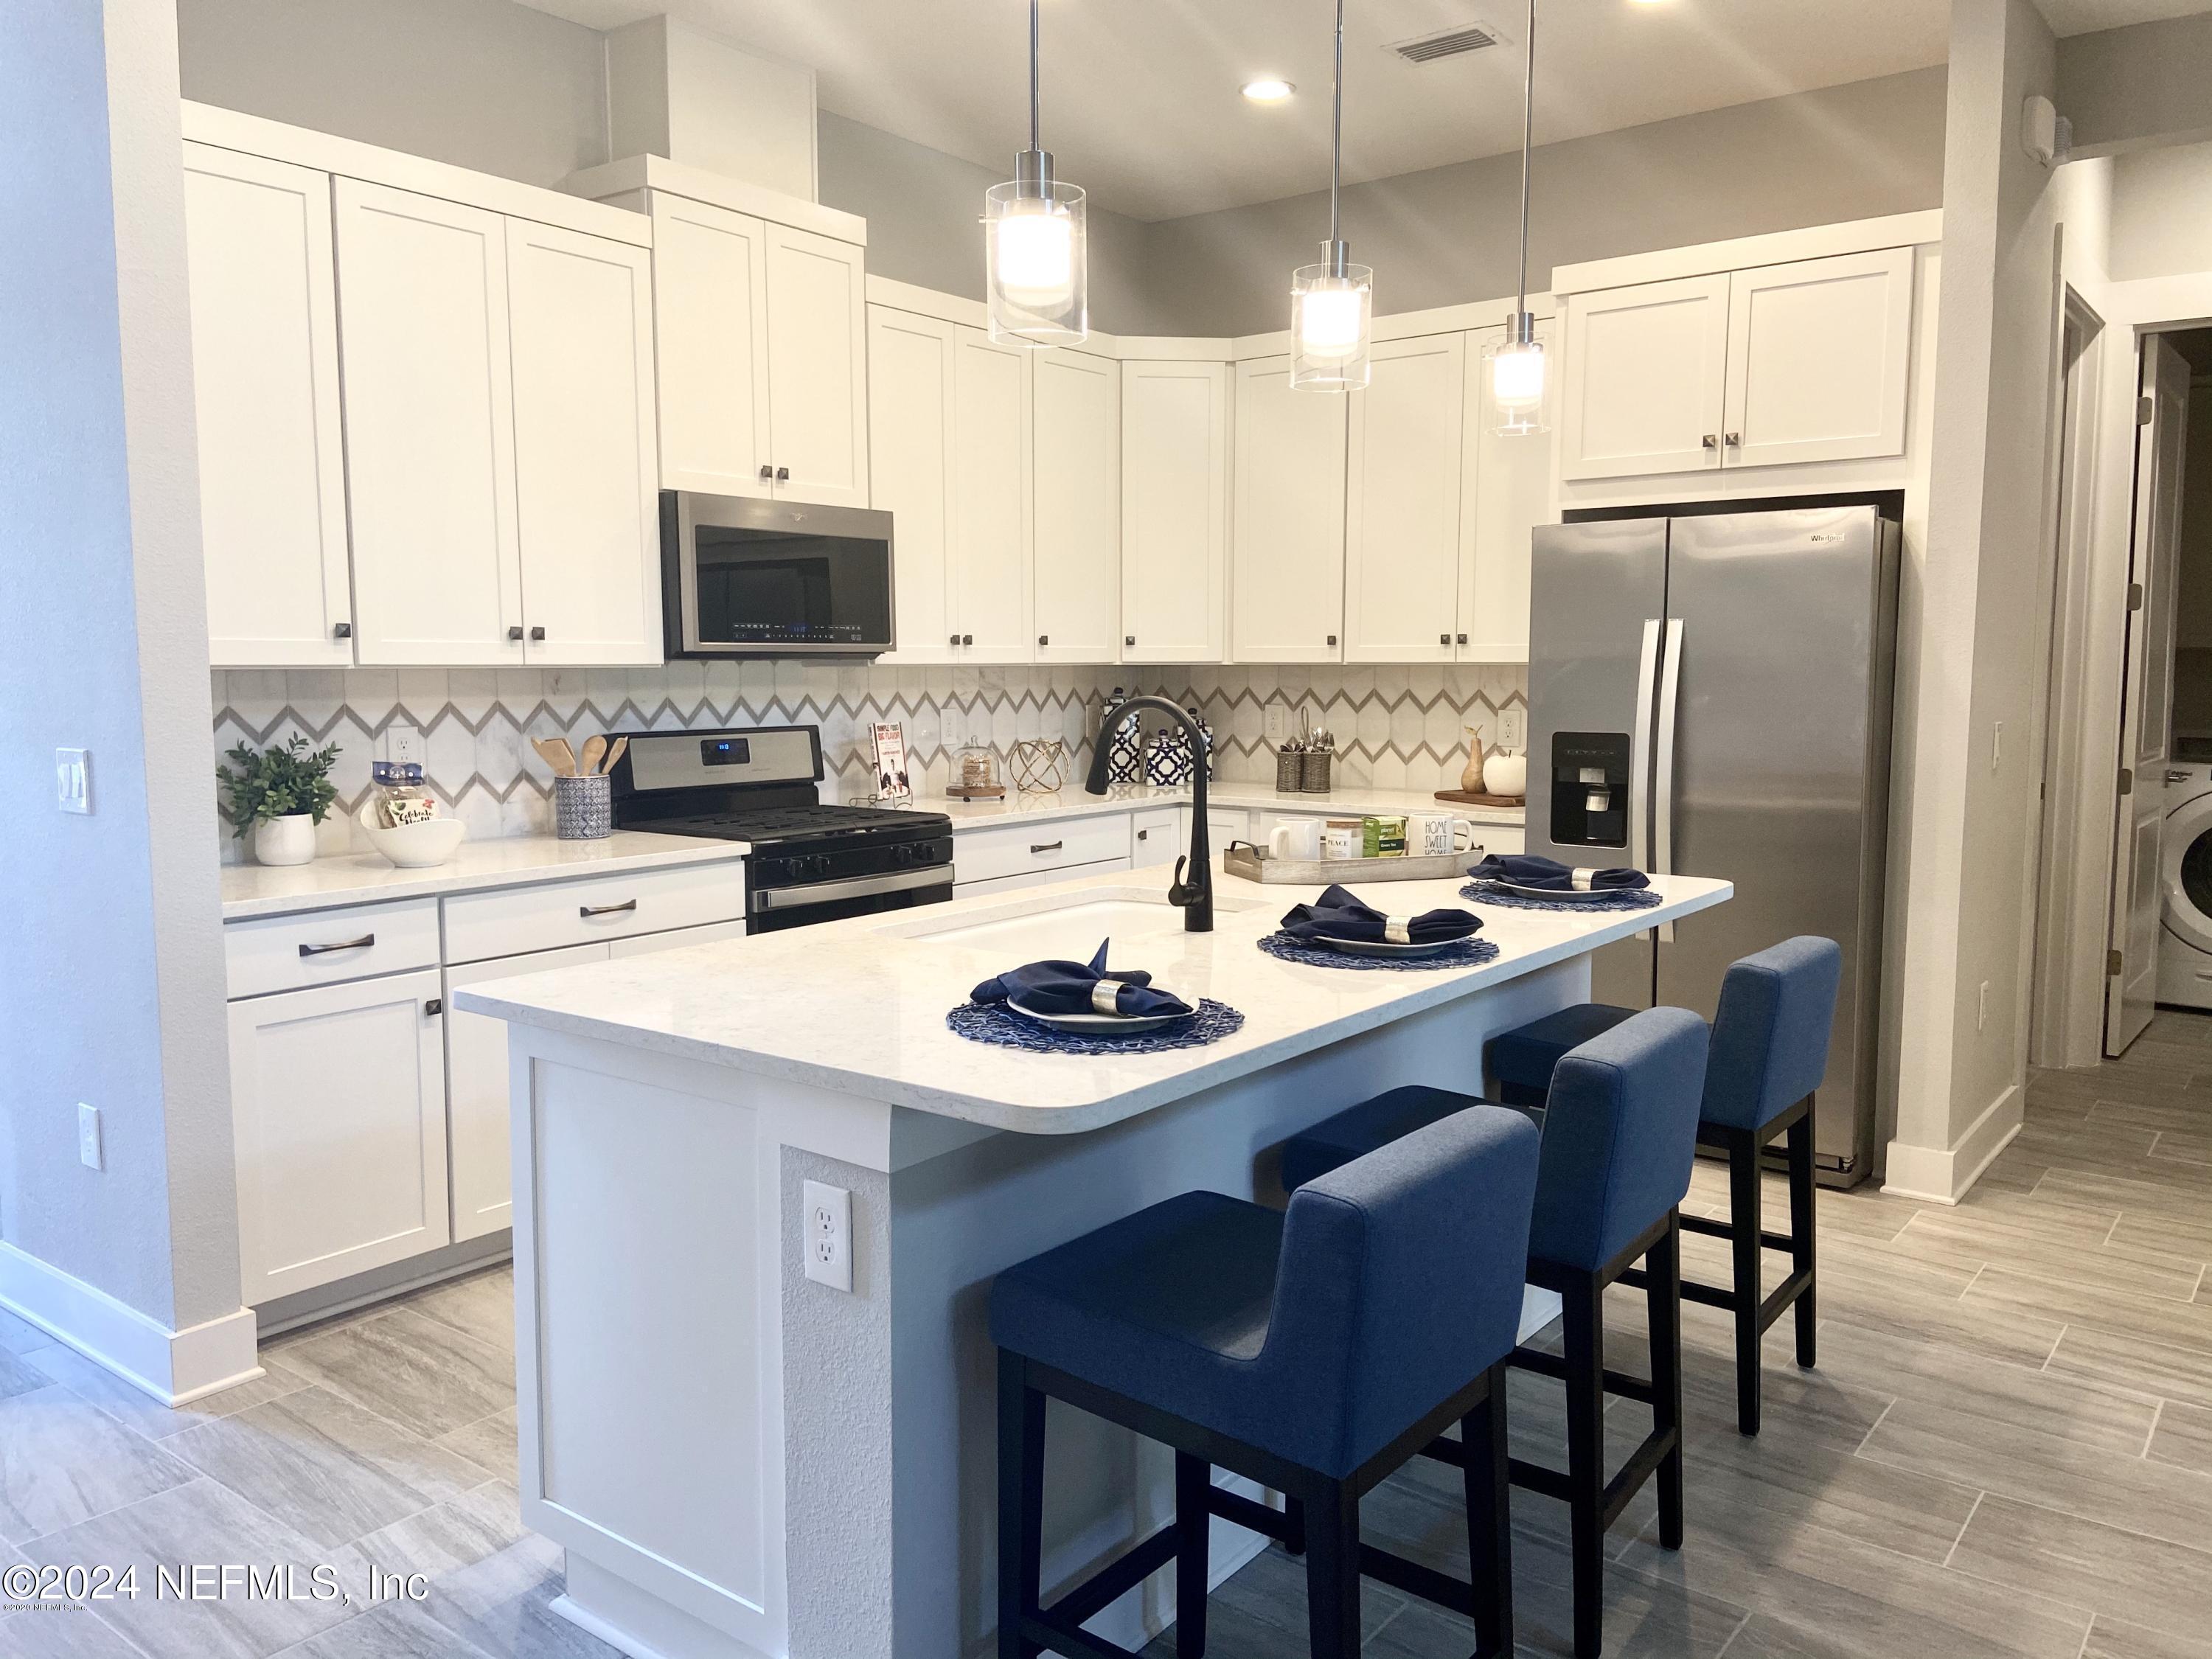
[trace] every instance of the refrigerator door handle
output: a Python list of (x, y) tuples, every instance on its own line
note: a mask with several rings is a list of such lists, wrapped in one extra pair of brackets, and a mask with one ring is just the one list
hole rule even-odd
[(1662, 623), (1658, 617), (1644, 619), (1638, 671), (1636, 709), (1632, 738), (1627, 808), (1629, 860), (1633, 866), (1650, 867), (1649, 823), (1645, 798), (1650, 774), (1654, 688)]
[[(1668, 618), (1662, 664), (1659, 673), (1652, 873), (1672, 875), (1675, 747), (1680, 661), (1683, 641), (1683, 621), (1678, 617)], [(1674, 942), (1674, 925), (1671, 921), (1660, 926), (1659, 939), (1662, 944)]]

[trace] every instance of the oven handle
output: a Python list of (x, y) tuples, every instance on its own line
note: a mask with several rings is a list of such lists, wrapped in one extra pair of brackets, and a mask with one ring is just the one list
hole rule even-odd
[(953, 878), (951, 866), (939, 866), (878, 875), (775, 888), (757, 892), (751, 896), (751, 909), (756, 913), (779, 911), (939, 885), (951, 886)]

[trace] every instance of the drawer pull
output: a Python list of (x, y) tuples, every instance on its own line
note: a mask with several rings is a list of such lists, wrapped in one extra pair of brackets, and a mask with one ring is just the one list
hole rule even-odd
[(1031, 844), (1029, 849), (1032, 854), (1041, 854), (1062, 850), (1065, 841), (1055, 841), (1048, 843)]
[(426, 1017), (434, 1017), (442, 1013), (444, 1009), (442, 999), (434, 998), (426, 1000), (423, 1006), (423, 1012)]
[(610, 915), (635, 912), (638, 907), (638, 900), (634, 898), (622, 902), (596, 906), (580, 906), (579, 911), (580, 917), (585, 919)]
[(376, 937), (372, 932), (355, 940), (327, 944), (302, 944), (297, 948), (301, 958), (310, 958), (330, 953), (374, 947)]

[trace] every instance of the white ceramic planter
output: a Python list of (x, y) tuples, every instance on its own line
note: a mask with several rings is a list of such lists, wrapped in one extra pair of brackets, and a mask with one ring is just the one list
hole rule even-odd
[(316, 842), (315, 825), (311, 815), (301, 813), (257, 822), (252, 832), (252, 850), (257, 862), (265, 866), (298, 866), (310, 863), (315, 855)]

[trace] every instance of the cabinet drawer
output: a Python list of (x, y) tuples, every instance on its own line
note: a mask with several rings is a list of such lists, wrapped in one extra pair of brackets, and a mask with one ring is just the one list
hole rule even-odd
[(956, 884), (953, 896), (957, 899), (996, 895), (1066, 880), (1130, 869), (1130, 860), (1124, 857), (1050, 871), (1036, 871)]
[(235, 1000), (276, 991), (309, 988), (439, 964), (437, 901), (426, 898), (398, 902), (341, 908), (290, 916), (233, 922), (224, 927), (228, 998)]
[(744, 918), (744, 897), (742, 863), (732, 861), (463, 895), (445, 900), (446, 962), (455, 964)]
[(955, 843), (956, 878), (962, 884), (1128, 857), (1130, 851), (1130, 818), (1127, 811), (1091, 817), (998, 827), (961, 833)]

